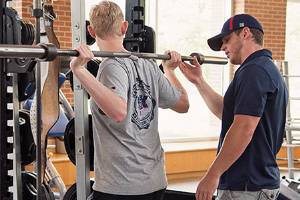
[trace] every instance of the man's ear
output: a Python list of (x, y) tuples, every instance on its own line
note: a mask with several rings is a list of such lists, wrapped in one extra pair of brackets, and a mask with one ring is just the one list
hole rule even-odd
[(88, 25), (88, 28), (87, 26), (89, 34), (94, 38), (96, 38), (96, 34), (95, 31), (91, 25)]
[(244, 27), (242, 31), (243, 37), (246, 37), (244, 38), (248, 37), (252, 37), (252, 34), (249, 27)]
[(126, 34), (128, 27), (128, 21), (123, 21), (121, 27), (121, 34), (124, 35)]

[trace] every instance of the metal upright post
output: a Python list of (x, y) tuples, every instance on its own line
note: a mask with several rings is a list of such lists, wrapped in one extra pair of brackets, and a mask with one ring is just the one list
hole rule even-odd
[[(41, 158), (42, 158), (41, 151), (41, 110), (42, 112), (41, 103), (41, 71), (40, 67), (41, 67), (39, 62), (38, 61), (35, 68), (36, 80), (36, 106), (35, 110), (36, 114), (36, 146), (37, 144), (36, 153), (36, 158), (37, 166), (36, 164), (37, 180), (37, 199), (40, 200), (42, 199), (42, 193), (41, 189), (42, 183), (42, 179), (41, 175), (42, 173), (41, 163), (42, 165)], [(36, 25), (35, 30), (36, 28), (35, 35), (35, 42), (36, 44), (40, 43), (40, 19), (43, 15), (41, 0), (33, 0), (33, 15), (36, 19), (35, 18)]]
[(295, 147), (299, 146), (300, 145), (294, 144), (293, 131), (299, 131), (300, 127), (294, 126), (293, 121), (294, 123), (294, 118), (292, 117), (291, 110), (291, 100), (296, 100), (291, 97), (290, 83), (289, 79), (295, 77), (300, 77), (300, 76), (290, 75), (289, 73), (288, 62), (286, 61), (275, 61), (275, 63), (280, 70), (284, 79), (286, 86), (288, 90), (288, 101), (286, 113), (286, 124), (285, 129), (286, 139), (287, 159), (287, 164), (288, 178), (293, 179), (294, 179), (294, 171), (297, 170), (294, 165), (295, 160), (294, 157), (294, 152), (293, 152)]
[(14, 138), (13, 152), (14, 160), (13, 167), (14, 175), (13, 173), (14, 178), (13, 182), (14, 182), (13, 186), (14, 188), (13, 199), (16, 200), (22, 200), (22, 187), (21, 170), (22, 172), (21, 165), (21, 143), (20, 139), (19, 118), (19, 108), (18, 87), (18, 74), (14, 73), (16, 74), (13, 74), (13, 117), (14, 121), (13, 130), (14, 134), (13, 138)]
[[(78, 80), (74, 76), (74, 99), (75, 121), (75, 142), (76, 162), (77, 182), (76, 180), (77, 188), (77, 199), (87, 199), (90, 193), (90, 180), (89, 173), (90, 169), (89, 154), (89, 142), (88, 109), (88, 98), (86, 92)], [(75, 48), (82, 44), (86, 44), (85, 11), (85, 0), (72, 0), (71, 4), (72, 22), (72, 40), (73, 48)]]
[(143, 51), (144, 52), (142, 47), (145, 39), (143, 38), (145, 33), (145, 0), (126, 0), (126, 6), (125, 19), (129, 22), (128, 26), (128, 30), (127, 30), (124, 44), (125, 48), (130, 51), (137, 52)]
[[(294, 155), (293, 156), (292, 138), (292, 132), (289, 128), (291, 124), (291, 120), (290, 101), (290, 97), (288, 100), (287, 110), (287, 114), (286, 133), (286, 137), (287, 149), (288, 173), (288, 177), (292, 179), (294, 179), (294, 165), (293, 161)], [(288, 64), (286, 61), (282, 61), (281, 65), (285, 82), (288, 89), (288, 90), (290, 89), (289, 80)], [(290, 91), (287, 92), (290, 93)]]

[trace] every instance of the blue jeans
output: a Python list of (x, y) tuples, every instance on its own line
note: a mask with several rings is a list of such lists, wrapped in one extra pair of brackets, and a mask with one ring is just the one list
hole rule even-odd
[(259, 191), (238, 191), (222, 190), (218, 190), (217, 192), (217, 196), (216, 200), (276, 200), (279, 194), (279, 189), (270, 189), (272, 190), (267, 189), (263, 189)]

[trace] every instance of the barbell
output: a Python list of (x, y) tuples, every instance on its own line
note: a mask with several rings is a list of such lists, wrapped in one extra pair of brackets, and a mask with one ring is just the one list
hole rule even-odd
[[(58, 56), (71, 56), (75, 57), (79, 56), (79, 52), (75, 50), (63, 49), (57, 49), (54, 45), (50, 43), (46, 44), (43, 43), (38, 45), (12, 45), (0, 44), (0, 58), (37, 58), (45, 61), (49, 61), (53, 60)], [(126, 52), (119, 52), (97, 51), (92, 51), (95, 57), (116, 57), (127, 58), (133, 56), (137, 56), (135, 57), (150, 59), (167, 60), (171, 59), (171, 55), (162, 54), (148, 53)], [(193, 56), (196, 56), (199, 63), (202, 64), (206, 63), (207, 64), (227, 64), (227, 58), (214, 56), (205, 56), (199, 53), (193, 53), (189, 56), (181, 56), (183, 61), (188, 61), (193, 62)]]

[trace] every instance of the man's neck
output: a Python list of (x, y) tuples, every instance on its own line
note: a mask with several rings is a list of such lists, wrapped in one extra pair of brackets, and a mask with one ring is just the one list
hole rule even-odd
[(104, 40), (97, 37), (96, 40), (97, 45), (101, 51), (119, 52), (128, 51), (124, 48), (123, 43), (123, 37), (111, 37), (107, 38)]
[(247, 45), (247, 47), (242, 50), (242, 58), (241, 63), (243, 63), (249, 56), (255, 52), (263, 49), (263, 47), (257, 44), (250, 44), (252, 45)]

